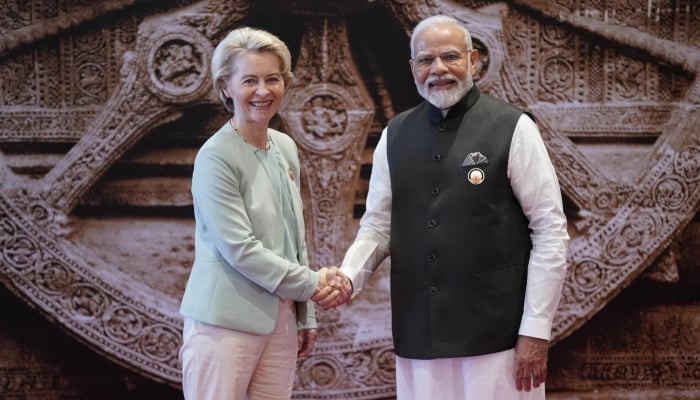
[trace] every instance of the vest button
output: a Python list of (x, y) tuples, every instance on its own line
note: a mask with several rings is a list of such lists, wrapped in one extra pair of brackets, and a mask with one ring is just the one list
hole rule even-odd
[(429, 293), (432, 295), (436, 295), (438, 293), (438, 289), (434, 286), (430, 286), (429, 289)]
[(431, 262), (435, 262), (437, 259), (437, 255), (435, 253), (431, 253), (428, 258), (428, 261)]
[(434, 156), (433, 154), (432, 160), (435, 162), (439, 162), (441, 159), (441, 155), (439, 154), (435, 154)]
[(429, 224), (428, 222), (428, 226), (432, 228), (436, 226), (437, 226), (438, 222), (436, 219), (430, 219)]
[(447, 125), (443, 122), (444, 123), (439, 123), (438, 125), (438, 129), (440, 132), (444, 132), (447, 128)]
[(440, 191), (439, 187), (433, 187), (431, 190), (431, 194), (434, 196), (438, 194), (439, 194)]

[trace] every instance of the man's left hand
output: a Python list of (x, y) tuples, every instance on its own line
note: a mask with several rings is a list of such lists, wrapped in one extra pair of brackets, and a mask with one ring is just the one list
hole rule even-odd
[(548, 340), (521, 335), (518, 338), (515, 349), (514, 377), (516, 389), (519, 391), (523, 390), (527, 392), (545, 382), (547, 374), (547, 357), (549, 344)]

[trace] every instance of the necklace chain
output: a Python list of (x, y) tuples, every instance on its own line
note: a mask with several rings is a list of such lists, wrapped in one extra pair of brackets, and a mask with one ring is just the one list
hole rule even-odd
[(267, 137), (267, 143), (265, 147), (263, 148), (256, 146), (248, 141), (241, 133), (235, 124), (233, 120), (233, 118), (232, 117), (229, 121), (231, 126), (241, 139), (246, 143), (258, 149), (266, 151), (270, 149), (271, 145), (271, 141), (269, 135)]

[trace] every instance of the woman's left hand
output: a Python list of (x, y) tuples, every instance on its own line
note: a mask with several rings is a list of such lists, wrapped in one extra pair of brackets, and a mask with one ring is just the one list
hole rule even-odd
[(300, 358), (305, 357), (309, 355), (313, 349), (316, 339), (317, 333), (317, 329), (303, 329), (298, 331), (298, 357)]

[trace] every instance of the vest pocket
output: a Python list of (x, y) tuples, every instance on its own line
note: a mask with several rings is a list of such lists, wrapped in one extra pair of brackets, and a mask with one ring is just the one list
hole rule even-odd
[(510, 264), (493, 265), (480, 267), (475, 270), (475, 273), (479, 274), (483, 274), (492, 272), (505, 271), (513, 269), (518, 267), (520, 265), (517, 263), (508, 263)]

